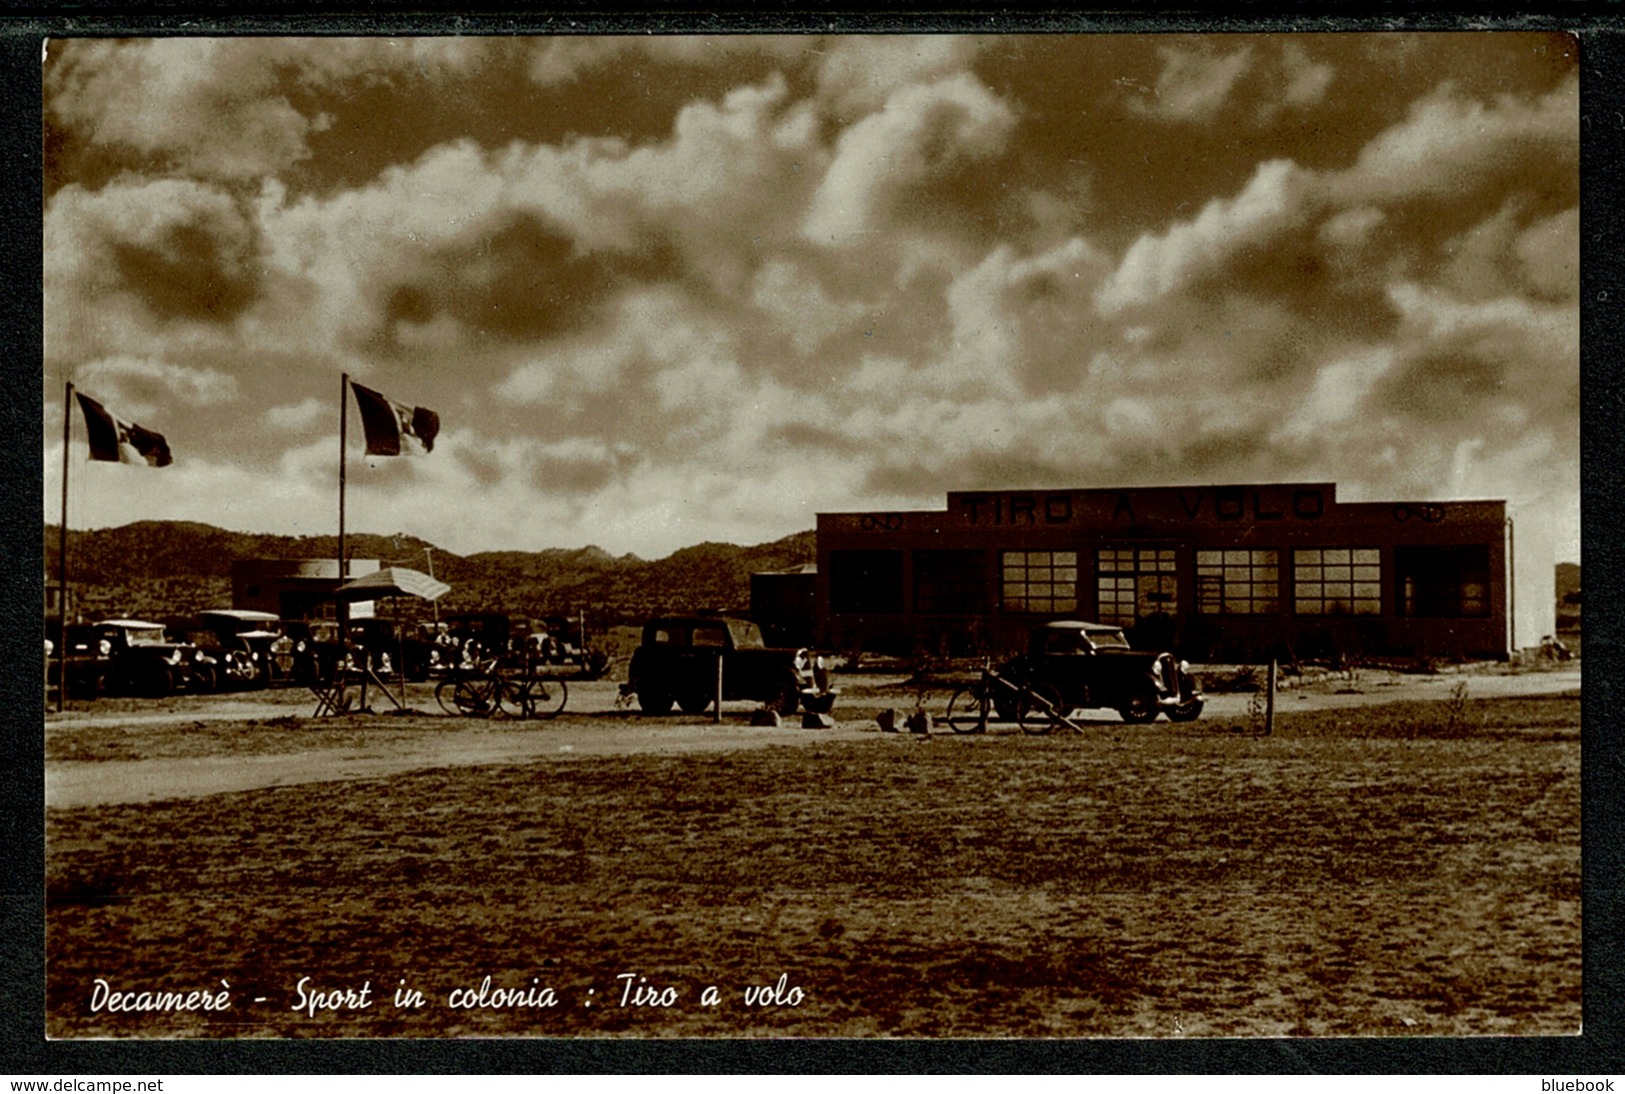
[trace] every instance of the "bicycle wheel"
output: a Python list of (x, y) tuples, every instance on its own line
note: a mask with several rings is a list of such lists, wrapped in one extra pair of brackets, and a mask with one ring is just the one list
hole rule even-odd
[(457, 688), (460, 682), (457, 677), (447, 677), (438, 684), (434, 693), (436, 701), (440, 705), (444, 712), (450, 715), (461, 715), (463, 712), (455, 702), (454, 697)]
[(513, 680), (493, 680), (492, 685), (495, 691), (496, 707), (494, 712), (508, 717), (525, 718), (531, 717), (531, 712), (526, 685)]
[(1023, 731), (1030, 735), (1046, 735), (1059, 723), (1059, 719), (1067, 713), (1063, 699), (1058, 689), (1052, 685), (1039, 684), (1033, 687), (1021, 696), (1018, 705), (1018, 720)]
[(530, 682), (524, 690), (527, 707), (527, 715), (539, 718), (553, 718), (562, 712), (567, 702), (567, 686), (565, 681), (556, 679), (538, 679)]
[(988, 717), (988, 705), (985, 693), (980, 686), (971, 686), (957, 689), (950, 699), (944, 719), (954, 732), (960, 734), (985, 733)]
[[(445, 681), (437, 690), (437, 699), (445, 710), (469, 717), (488, 717), (493, 710), (484, 682), (477, 682), (466, 679), (459, 679), (454, 681)], [(443, 692), (448, 693), (451, 703), (449, 707), (442, 696)]]

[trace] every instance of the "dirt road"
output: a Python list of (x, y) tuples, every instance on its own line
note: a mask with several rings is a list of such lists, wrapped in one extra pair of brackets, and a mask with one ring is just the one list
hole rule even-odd
[[(913, 699), (897, 680), (849, 679), (832, 729), (804, 729), (794, 717), (778, 728), (745, 725), (748, 706), (730, 703), (720, 726), (707, 716), (650, 719), (616, 706), (617, 685), (607, 680), (574, 684), (566, 714), (552, 721), (512, 722), (426, 717), (441, 714), (425, 684), (410, 689), (410, 715), (363, 715), (334, 719), (308, 718), (313, 703), (304, 693), (284, 692), (185, 698), (166, 704), (166, 709), (79, 710), (46, 717), (46, 735), (109, 731), (139, 742), (143, 737), (210, 730), (241, 735), (215, 754), (128, 759), (52, 760), (45, 768), (45, 804), (62, 808), (196, 798), (270, 787), (360, 779), (431, 769), (535, 762), (598, 755), (716, 752), (861, 738), (878, 733), (873, 714), (885, 706), (909, 706)], [(1580, 669), (1577, 665), (1549, 672), (1508, 673), (1486, 672), (1421, 676), (1375, 673), (1333, 678), (1279, 693), (1279, 711), (1336, 709), (1405, 700), (1448, 699), (1463, 680), (1472, 699), (1559, 694), (1580, 688)], [(1245, 719), (1251, 694), (1210, 695), (1204, 720)], [(1080, 714), (1080, 720), (1118, 725), (1115, 713), (1102, 711)], [(946, 695), (931, 699), (926, 709), (939, 709)]]

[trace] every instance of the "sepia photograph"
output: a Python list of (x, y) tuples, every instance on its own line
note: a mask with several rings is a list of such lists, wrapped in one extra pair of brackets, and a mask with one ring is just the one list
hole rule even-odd
[(41, 404), (44, 716), (44, 1035), (49, 1041), (808, 1038), (1041, 1040), (1576, 1038), (1581, 1035), (1581, 35), (1529, 29), (1318, 33), (632, 34), (47, 38), (40, 43), (43, 345)]

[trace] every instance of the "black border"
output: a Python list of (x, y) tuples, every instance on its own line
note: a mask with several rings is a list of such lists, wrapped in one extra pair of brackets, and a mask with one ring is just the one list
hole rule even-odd
[(1588, 595), (1582, 746), (1584, 1033), (1568, 1038), (1005, 1041), (844, 1040), (108, 1041), (47, 1042), (43, 1038), (43, 705), (32, 671), (0, 675), (3, 771), (0, 812), (0, 1074), (47, 1077), (81, 1074), (424, 1074), (906, 1072), (1205, 1074), (1254, 1073), (1525, 1074), (1560, 1077), (1619, 1074), (1625, 1067), (1621, 1029), (1625, 831), (1625, 746), (1612, 722), (1618, 696), (1621, 572), (1625, 567), (1625, 538), (1615, 506), (1625, 493), (1619, 422), (1624, 414), (1621, 253), (1625, 246), (1625, 13), (1616, 5), (1577, 3), (1515, 8), (1483, 4), (1387, 5), (1316, 13), (1267, 3), (1192, 4), (1140, 14), (1103, 9), (977, 9), (822, 11), (788, 7), (746, 10), (521, 9), (420, 0), (409, 11), (293, 0), (249, 0), (229, 6), (194, 3), (10, 3), (0, 26), (0, 179), (0, 333), (9, 398), (0, 400), (1, 541), (14, 557), (0, 591), (0, 664), (36, 665), (43, 480), (38, 413), (42, 330), (41, 39), (46, 37), (235, 34), (506, 34), (893, 31), (1021, 32), (1567, 30), (1580, 34), (1582, 170), (1582, 545), (1594, 577)]

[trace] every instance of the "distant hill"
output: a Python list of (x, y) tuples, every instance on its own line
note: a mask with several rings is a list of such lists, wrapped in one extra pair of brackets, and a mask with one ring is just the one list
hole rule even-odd
[[(502, 611), (531, 617), (585, 611), (598, 627), (638, 621), (650, 613), (708, 608), (739, 612), (748, 609), (750, 573), (794, 567), (815, 560), (815, 534), (809, 530), (753, 547), (706, 543), (681, 550), (664, 559), (649, 562), (632, 555), (613, 556), (599, 548), (483, 552), (463, 557), (412, 536), (347, 535), (349, 557), (379, 560), (433, 572), (453, 588), (439, 603), (441, 611)], [(165, 616), (230, 605), (230, 573), (234, 560), (334, 557), (337, 536), (300, 537), (239, 533), (191, 522), (144, 521), (116, 528), (68, 533), (68, 556), (74, 601), (85, 615)], [(44, 531), (45, 580), (53, 586), (57, 580), (58, 527), (48, 524)]]
[[(816, 536), (810, 529), (769, 543), (746, 547), (710, 542), (684, 548), (663, 559), (648, 562), (632, 554), (614, 556), (597, 547), (535, 551), (493, 551), (460, 556), (413, 536), (348, 535), (350, 557), (381, 560), (433, 572), (453, 588), (440, 602), (441, 612), (498, 611), (530, 617), (586, 612), (598, 627), (638, 622), (652, 613), (707, 609), (742, 612), (748, 608), (751, 573), (793, 568), (816, 560)], [(296, 537), (232, 532), (193, 522), (142, 521), (117, 528), (69, 532), (70, 581), (79, 610), (87, 615), (165, 616), (230, 605), (230, 568), (236, 559), (331, 558), (337, 551), (336, 536)], [(1580, 565), (1562, 562), (1555, 568), (1559, 629), (1578, 630), (1581, 610)], [(43, 533), (46, 584), (56, 583), (57, 526), (47, 525)]]

